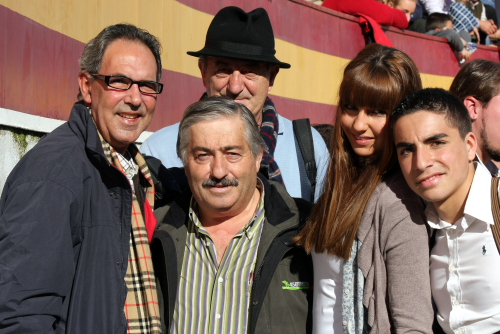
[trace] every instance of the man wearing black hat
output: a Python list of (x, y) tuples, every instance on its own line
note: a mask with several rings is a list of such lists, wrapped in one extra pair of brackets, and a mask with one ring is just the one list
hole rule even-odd
[[(311, 182), (307, 176), (311, 177), (306, 165), (311, 164), (304, 157), (299, 146), (291, 121), (278, 114), (275, 105), (267, 95), (272, 88), (280, 68), (291, 68), (290, 64), (279, 61), (275, 56), (275, 44), (273, 31), (269, 17), (265, 9), (259, 8), (247, 13), (237, 7), (226, 7), (219, 11), (214, 18), (207, 32), (205, 47), (197, 52), (187, 52), (192, 56), (199, 57), (199, 66), (206, 91), (205, 96), (227, 96), (244, 105), (252, 112), (261, 128), (261, 134), (267, 146), (262, 160), (260, 172), (270, 179), (284, 184), (290, 195), (308, 200), (316, 199), (320, 196), (321, 185), (327, 170), (329, 155), (325, 144), (319, 133), (313, 128), (307, 138), (312, 139), (312, 143), (316, 176)], [(179, 124), (178, 123), (158, 131), (145, 141), (140, 151), (156, 157), (167, 167), (182, 167), (182, 163), (176, 154), (176, 146)]]

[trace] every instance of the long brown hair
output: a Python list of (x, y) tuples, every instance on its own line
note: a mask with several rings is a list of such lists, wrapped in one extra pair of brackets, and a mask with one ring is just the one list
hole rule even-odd
[[(329, 168), (323, 194), (314, 207), (306, 225), (295, 241), (309, 252), (314, 249), (318, 253), (326, 252), (348, 260), (364, 210), (374, 190), (387, 172), (394, 166), (395, 158), (391, 132), (388, 128), (390, 115), (399, 102), (408, 94), (422, 88), (419, 70), (409, 56), (399, 50), (376, 44), (371, 44), (364, 48), (345, 68), (344, 75), (339, 91), (339, 102), (335, 128), (331, 143), (332, 149)], [(340, 125), (343, 108), (348, 105), (352, 105), (386, 111), (388, 116), (385, 130), (388, 134), (388, 140), (381, 154), (364, 160), (355, 154)]]

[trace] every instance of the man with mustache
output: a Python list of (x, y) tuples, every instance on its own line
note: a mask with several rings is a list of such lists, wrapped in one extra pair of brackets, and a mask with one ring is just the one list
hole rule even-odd
[(86, 45), (80, 60), (81, 71), (78, 76), (81, 100), (74, 104), (69, 120), (44, 138), (23, 157), (7, 179), (0, 203), (0, 333), (134, 333), (148, 334), (161, 332), (160, 311), (149, 246), (156, 223), (152, 209), (154, 205), (154, 188), (148, 168), (134, 143), (150, 123), (156, 106), (157, 95), (162, 92), (163, 85), (159, 82), (162, 71), (159, 41), (146, 31), (129, 24), (117, 24), (106, 28)]
[(428, 202), (426, 212), (428, 223), (432, 230), (430, 265), (431, 288), (433, 299), (437, 308), (437, 321), (445, 333), (498, 333), (500, 329), (500, 288), (497, 283), (500, 276), (500, 257), (493, 231), (495, 225), (500, 224), (500, 219), (494, 217), (492, 209), (498, 206), (498, 184), (493, 184), (491, 175), (485, 166), (475, 160), (477, 141), (472, 129), (469, 113), (463, 103), (453, 95), (441, 89), (425, 89), (410, 95), (398, 106), (391, 116), (399, 163), (406, 180), (412, 190)]
[[(308, 161), (300, 146), (292, 121), (279, 114), (275, 105), (268, 95), (272, 88), (280, 68), (286, 69), (290, 68), (290, 64), (279, 61), (275, 56), (275, 43), (272, 25), (266, 10), (262, 8), (258, 8), (248, 13), (237, 7), (225, 7), (216, 14), (208, 30), (204, 49), (196, 52), (187, 52), (192, 56), (199, 57), (198, 65), (206, 92), (203, 96), (226, 96), (246, 106), (256, 118), (267, 146), (259, 169), (267, 178), (284, 184), (290, 195), (311, 201), (318, 198), (321, 192), (323, 180), (328, 168), (329, 155), (325, 144), (320, 134), (314, 128), (306, 127), (303, 132), (310, 143), (312, 159)], [(179, 125), (178, 123), (158, 131), (145, 141), (141, 148), (143, 152), (160, 159), (165, 167), (181, 167), (182, 163), (175, 153), (175, 143), (177, 139)]]
[(244, 334), (257, 333), (310, 333), (312, 262), (303, 249), (294, 245), (292, 238), (296, 236), (309, 212), (310, 204), (305, 200), (291, 198), (281, 184), (267, 179), (262, 174), (258, 174), (265, 145), (254, 116), (245, 106), (225, 97), (209, 97), (188, 107), (179, 126), (178, 156), (183, 162), (189, 186), (170, 206), (155, 210), (158, 217), (164, 216), (161, 226), (155, 232), (152, 248), (156, 273), (161, 289), (166, 312), (164, 321), (172, 334), (219, 333)]

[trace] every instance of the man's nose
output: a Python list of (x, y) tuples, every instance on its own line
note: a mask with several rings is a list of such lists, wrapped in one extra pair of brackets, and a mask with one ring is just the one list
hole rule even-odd
[(138, 83), (134, 83), (127, 91), (127, 95), (124, 101), (126, 103), (135, 106), (140, 106), (142, 102), (142, 94), (139, 89)]
[(238, 71), (234, 71), (229, 77), (227, 88), (230, 93), (234, 95), (238, 95), (244, 88), (243, 75)]
[(427, 149), (423, 148), (418, 148), (420, 149), (417, 149), (414, 155), (414, 165), (417, 170), (423, 171), (427, 168), (433, 165), (433, 155), (431, 151)]
[(211, 169), (211, 173), (214, 178), (221, 179), (228, 175), (228, 171), (226, 165), (226, 161), (223, 156), (216, 155), (213, 159), (212, 162)]

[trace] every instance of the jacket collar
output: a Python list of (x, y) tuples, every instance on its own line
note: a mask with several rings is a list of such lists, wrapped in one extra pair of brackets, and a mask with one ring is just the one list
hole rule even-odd
[(79, 138), (84, 142), (87, 153), (102, 164), (110, 165), (105, 156), (96, 126), (92, 118), (89, 108), (85, 105), (83, 101), (79, 101), (73, 106), (68, 124), (70, 128), (75, 134)]

